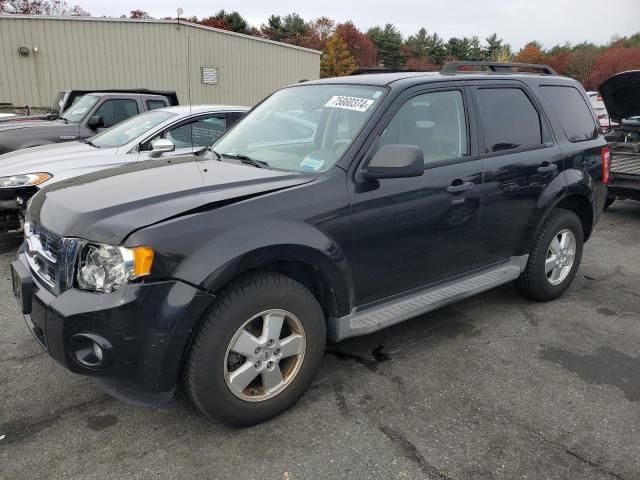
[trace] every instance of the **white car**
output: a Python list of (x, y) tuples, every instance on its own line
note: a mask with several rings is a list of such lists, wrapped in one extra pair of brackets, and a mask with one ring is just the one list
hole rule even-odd
[(23, 210), (28, 200), (38, 189), (55, 182), (69, 178), (130, 163), (185, 154), (200, 150), (214, 142), (232, 125), (248, 111), (250, 107), (240, 106), (208, 105), (204, 106), (179, 106), (153, 110), (130, 118), (87, 140), (53, 144), (15, 151), (0, 156), (0, 233), (21, 232)]

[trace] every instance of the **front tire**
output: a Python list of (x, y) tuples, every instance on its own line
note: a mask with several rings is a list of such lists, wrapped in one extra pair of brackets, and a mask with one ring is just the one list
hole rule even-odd
[(575, 277), (581, 261), (584, 240), (582, 225), (576, 214), (570, 211), (562, 209), (555, 209), (547, 218), (537, 233), (525, 270), (516, 282), (517, 289), (524, 295), (538, 301), (548, 301), (560, 297), (570, 285)]
[(310, 385), (322, 361), (326, 338), (325, 317), (319, 303), (309, 290), (291, 278), (274, 273), (257, 273), (242, 277), (220, 293), (215, 303), (205, 315), (197, 333), (186, 363), (185, 381), (190, 398), (198, 409), (207, 416), (231, 426), (248, 426), (262, 422), (282, 413), (296, 403)]

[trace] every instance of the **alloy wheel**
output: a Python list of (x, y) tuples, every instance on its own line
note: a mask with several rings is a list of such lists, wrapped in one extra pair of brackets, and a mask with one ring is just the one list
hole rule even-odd
[(568, 229), (563, 229), (554, 237), (548, 249), (545, 262), (545, 270), (547, 279), (551, 285), (557, 285), (561, 283), (566, 279), (570, 272), (574, 262), (576, 251), (576, 241), (574, 233)]
[(246, 401), (255, 402), (267, 400), (277, 395), (290, 385), (299, 371), (303, 361), (306, 349), (306, 339), (304, 329), (299, 319), (290, 312), (279, 309), (269, 309), (254, 316), (243, 324), (230, 341), (224, 360), (224, 378), (229, 389), (237, 397)]

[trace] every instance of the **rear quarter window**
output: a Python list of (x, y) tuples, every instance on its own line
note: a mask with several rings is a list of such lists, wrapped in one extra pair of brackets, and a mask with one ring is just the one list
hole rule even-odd
[(578, 89), (568, 86), (542, 86), (541, 89), (544, 95), (551, 105), (559, 120), (567, 137), (570, 142), (578, 142), (590, 140), (597, 138), (598, 134), (598, 128), (594, 120), (591, 112), (591, 108), (587, 103)]

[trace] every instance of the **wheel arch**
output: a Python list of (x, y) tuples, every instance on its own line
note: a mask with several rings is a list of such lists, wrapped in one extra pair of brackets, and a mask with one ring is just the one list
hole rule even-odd
[(206, 278), (202, 284), (203, 288), (215, 294), (224, 288), (241, 275), (256, 271), (266, 271), (278, 273), (290, 277), (307, 287), (314, 295), (322, 307), (327, 317), (346, 315), (350, 311), (353, 296), (349, 272), (345, 264), (338, 265), (324, 253), (308, 246), (288, 244), (290, 245), (275, 245), (258, 248), (243, 254), (226, 263)]
[(527, 254), (531, 250), (537, 234), (542, 226), (549, 216), (554, 210), (561, 209), (569, 210), (577, 215), (582, 225), (584, 238), (585, 243), (589, 238), (593, 229), (594, 219), (594, 214), (592, 204), (588, 196), (582, 193), (576, 192), (566, 192), (565, 194), (558, 197), (545, 208), (535, 223), (533, 228), (528, 229), (527, 233), (519, 250), (522, 254)]

